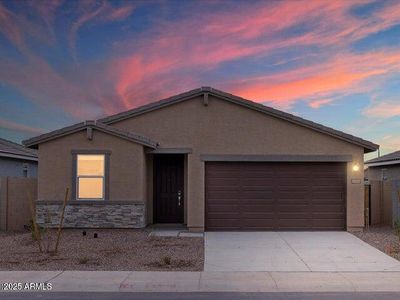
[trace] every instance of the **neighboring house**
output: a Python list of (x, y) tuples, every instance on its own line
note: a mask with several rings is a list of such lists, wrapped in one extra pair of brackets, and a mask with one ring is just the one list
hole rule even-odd
[(0, 177), (37, 177), (37, 167), (38, 161), (37, 154), (37, 150), (27, 148), (19, 144), (0, 138)]
[(368, 168), (365, 175), (366, 179), (373, 180), (389, 180), (400, 179), (400, 151), (398, 151), (373, 159), (369, 160), (365, 162), (365, 166)]
[(400, 199), (400, 150), (392, 153), (373, 159), (366, 161), (364, 166), (368, 168), (365, 171), (365, 178), (368, 185), (369, 201), (366, 205), (369, 209), (370, 214), (370, 224), (374, 225), (379, 224), (392, 225), (394, 220), (400, 219), (400, 208), (398, 208)]
[(64, 128), (24, 141), (25, 146), (38, 149), (39, 157), (38, 198), (37, 207), (38, 222), (48, 222), (47, 226), (56, 226), (66, 187), (70, 188), (73, 193), (66, 209), (65, 227), (115, 227), (140, 228), (153, 223), (185, 223), (191, 231), (216, 230), (347, 230), (358, 229), (364, 226), (363, 154), (379, 149), (376, 144), (275, 109), (208, 87), (203, 87), (166, 99), (95, 121), (87, 121)]

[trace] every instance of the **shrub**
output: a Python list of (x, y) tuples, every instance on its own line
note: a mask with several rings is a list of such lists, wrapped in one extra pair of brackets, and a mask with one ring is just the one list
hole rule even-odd
[(171, 265), (171, 258), (168, 256), (164, 256), (162, 259), (163, 264), (166, 265)]
[(81, 257), (79, 259), (79, 264), (87, 264), (89, 262), (89, 258), (85, 256)]
[(399, 238), (400, 240), (400, 219), (397, 219), (394, 223), (394, 229), (396, 234)]
[[(33, 221), (34, 220), (30, 219), (29, 223), (30, 224), (25, 226), (26, 229), (31, 232), (31, 236), (34, 241), (37, 241), (37, 239), (34, 226)], [(39, 224), (36, 224), (39, 232), (37, 232), (41, 235), (45, 232), (45, 228), (40, 226)]]

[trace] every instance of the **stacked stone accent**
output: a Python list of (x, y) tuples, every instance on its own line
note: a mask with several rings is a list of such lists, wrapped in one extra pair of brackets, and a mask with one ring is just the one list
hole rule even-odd
[[(145, 208), (143, 203), (121, 204), (114, 204), (110, 203), (88, 204), (68, 204), (65, 210), (63, 226), (65, 228), (145, 228)], [(56, 204), (36, 203), (36, 211), (37, 223), (44, 227), (53, 228), (58, 227), (62, 210), (62, 203)]]

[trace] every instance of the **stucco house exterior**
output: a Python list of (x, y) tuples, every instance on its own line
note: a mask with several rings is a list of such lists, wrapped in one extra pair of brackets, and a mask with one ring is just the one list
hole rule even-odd
[(68, 204), (64, 223), (66, 227), (108, 227), (141, 228), (154, 223), (184, 223), (191, 231), (234, 230), (352, 230), (364, 227), (363, 154), (379, 149), (376, 144), (275, 109), (208, 87), (204, 87), (95, 121), (86, 121), (24, 141), (25, 146), (38, 149), (39, 161), (37, 212), (38, 221), (50, 226), (56, 225), (66, 187), (73, 191)]
[(399, 200), (400, 194), (400, 151), (396, 151), (367, 161), (365, 163), (365, 180), (369, 197), (368, 198), (369, 203), (365, 204), (369, 209), (370, 224), (375, 225), (375, 224), (392, 225), (400, 216)]
[(393, 180), (400, 179), (400, 151), (396, 151), (379, 157), (377, 158), (371, 159), (365, 162), (365, 167), (367, 168), (365, 174), (365, 178), (369, 180), (383, 180), (381, 181), (389, 180)]
[(35, 149), (31, 149), (27, 148), (22, 145), (18, 144), (2, 138), (0, 138), (0, 177), (37, 177), (37, 167), (38, 163), (37, 152)]

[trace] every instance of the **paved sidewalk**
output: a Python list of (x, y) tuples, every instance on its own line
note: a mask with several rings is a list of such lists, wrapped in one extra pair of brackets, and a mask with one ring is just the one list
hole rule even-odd
[(352, 292), (356, 291), (363, 292), (400, 292), (400, 272), (140, 272), (118, 271), (45, 271), (0, 271), (0, 283), (9, 282), (50, 282), (53, 287), (52, 291), (61, 292), (72, 291), (87, 292), (91, 291), (106, 292), (220, 292)]

